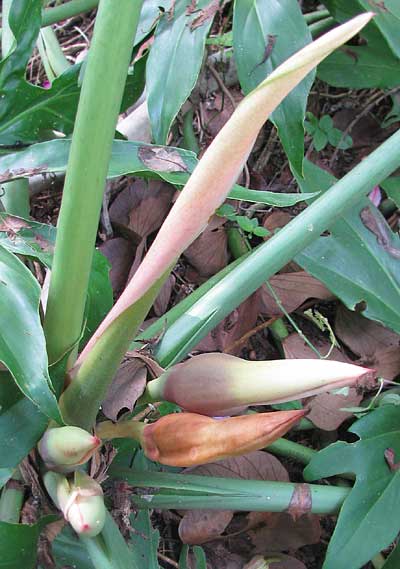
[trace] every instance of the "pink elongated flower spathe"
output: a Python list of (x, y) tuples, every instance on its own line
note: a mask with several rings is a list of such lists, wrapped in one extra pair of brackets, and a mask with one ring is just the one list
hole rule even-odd
[(163, 224), (145, 258), (116, 304), (93, 335), (78, 359), (71, 376), (75, 375), (82, 363), (106, 330), (115, 320), (147, 292), (151, 287), (174, 263), (181, 254), (205, 228), (210, 217), (223, 202), (240, 173), (260, 129), (271, 113), (291, 90), (316, 66), (339, 46), (358, 33), (373, 17), (374, 13), (364, 13), (330, 31), (295, 54), (281, 65), (264, 81), (243, 100), (207, 149)]
[(144, 397), (152, 401), (165, 400), (176, 403), (185, 410), (211, 416), (229, 415), (238, 408), (245, 406), (280, 403), (348, 386), (354, 387), (373, 383), (374, 371), (357, 365), (328, 360), (306, 359), (262, 361), (247, 361), (230, 355), (219, 353), (209, 353), (195, 356), (183, 363), (173, 366), (156, 379), (148, 383)]

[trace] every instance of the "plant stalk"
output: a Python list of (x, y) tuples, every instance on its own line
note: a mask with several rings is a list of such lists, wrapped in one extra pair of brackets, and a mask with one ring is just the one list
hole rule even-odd
[(332, 17), (328, 17), (323, 19), (322, 19), (313, 23), (309, 26), (309, 30), (314, 40), (315, 39), (332, 28), (337, 24), (336, 20)]
[(99, 3), (99, 0), (72, 0), (55, 7), (47, 8), (43, 11), (42, 26), (45, 27), (66, 19), (71, 18), (80, 14), (96, 8)]
[[(115, 3), (108, 0), (100, 0), (92, 44), (88, 58), (72, 140), (59, 219), (57, 236), (45, 323), (45, 328), (50, 362), (55, 362), (75, 346), (81, 334), (89, 278), (109, 159), (129, 64), (134, 37), (143, 0), (119, 0), (117, 10)], [(72, 354), (70, 362), (74, 359)]]
[[(149, 488), (145, 496), (132, 496), (133, 501), (138, 508), (145, 509), (222, 509), (242, 511), (259, 511), (282, 512), (287, 510), (298, 485), (293, 483), (229, 479), (203, 476), (148, 472), (140, 472), (115, 466), (112, 470), (112, 476), (121, 478), (133, 486)], [(349, 488), (311, 484), (307, 484), (312, 500), (311, 512), (318, 514), (334, 514), (338, 512), (351, 489)], [(168, 493), (164, 490), (160, 493), (160, 489), (168, 489)], [(154, 491), (149, 490), (154, 486)]]
[(0, 521), (15, 524), (19, 523), (20, 515), (24, 497), (24, 488), (22, 483), (18, 474), (14, 474), (13, 478), (8, 481), (2, 491), (0, 499)]
[(165, 332), (155, 350), (155, 357), (162, 367), (167, 367), (182, 360), (200, 340), (236, 307), (333, 224), (341, 214), (353, 206), (374, 187), (389, 176), (400, 164), (400, 130), (389, 138), (351, 171), (270, 239), (259, 247), (255, 249), (233, 270), (227, 273), (218, 283), (191, 306), (189, 313), (182, 314)]
[(316, 450), (309, 448), (284, 438), (280, 438), (266, 448), (265, 450), (273, 454), (290, 458), (295, 460), (305, 465), (309, 463), (313, 457), (317, 454)]

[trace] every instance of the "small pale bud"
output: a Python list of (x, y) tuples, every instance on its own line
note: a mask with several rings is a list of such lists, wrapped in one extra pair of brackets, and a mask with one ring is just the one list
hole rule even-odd
[(242, 406), (273, 404), (280, 403), (348, 386), (356, 387), (362, 384), (370, 383), (374, 375), (373, 370), (351, 364), (329, 360), (306, 359), (263, 361), (248, 361), (230, 355), (219, 353), (209, 353), (196, 356), (183, 363), (173, 366), (156, 379), (148, 383), (145, 397), (151, 401), (166, 400), (177, 404), (186, 410), (211, 416), (229, 415)]
[(44, 475), (43, 479), (46, 489), (57, 507), (62, 511), (65, 518), (77, 533), (89, 537), (93, 537), (99, 534), (104, 527), (106, 511), (104, 503), (102, 488), (99, 484), (83, 472), (76, 471), (74, 477), (74, 482), (70, 483), (64, 475), (53, 472), (48, 472)]
[(60, 472), (71, 472), (81, 465), (88, 461), (94, 452), (101, 444), (101, 440), (97, 437), (80, 428), (73, 426), (64, 426), (66, 427), (52, 428), (47, 430), (38, 444), (38, 450), (47, 468), (53, 470)]
[(305, 415), (305, 410), (295, 410), (267, 413), (263, 413), (220, 419), (215, 419), (193, 413), (181, 413), (168, 415), (149, 425), (145, 425), (141, 438), (141, 443), (147, 458), (171, 466), (194, 466), (229, 457), (236, 456), (260, 449), (270, 444), (283, 435), (299, 420)]

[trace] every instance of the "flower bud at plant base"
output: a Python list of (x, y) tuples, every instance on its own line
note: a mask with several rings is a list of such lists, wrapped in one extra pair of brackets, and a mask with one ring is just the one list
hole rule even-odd
[(66, 427), (51, 428), (47, 430), (38, 444), (38, 450), (47, 468), (53, 470), (60, 472), (71, 472), (81, 465), (88, 461), (94, 452), (101, 444), (101, 440), (97, 437), (80, 428), (73, 426), (64, 426)]
[(173, 366), (158, 378), (148, 383), (144, 398), (151, 401), (166, 400), (177, 404), (186, 410), (211, 416), (229, 415), (242, 406), (273, 404), (280, 403), (348, 386), (354, 387), (372, 383), (374, 376), (373, 370), (351, 364), (329, 360), (305, 359), (263, 361), (247, 361), (230, 355), (219, 353), (208, 353), (196, 356), (183, 363)]
[(44, 475), (43, 479), (46, 489), (56, 505), (63, 513), (65, 518), (71, 525), (78, 534), (89, 537), (93, 537), (99, 534), (104, 527), (106, 511), (103, 497), (103, 493), (100, 485), (83, 472), (75, 471), (74, 483), (70, 483), (64, 475), (53, 472), (48, 472)]
[(263, 448), (282, 436), (298, 421), (305, 415), (306, 411), (302, 410), (263, 413), (220, 419), (216, 419), (193, 413), (184, 413), (172, 414), (165, 416), (153, 423), (144, 426), (140, 442), (147, 457), (152, 460), (166, 465), (188, 467), (243, 454)]

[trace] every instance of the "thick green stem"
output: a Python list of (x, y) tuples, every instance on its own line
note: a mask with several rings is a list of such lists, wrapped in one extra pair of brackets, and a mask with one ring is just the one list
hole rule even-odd
[(304, 18), (308, 25), (328, 17), (330, 15), (329, 11), (325, 9), (321, 10), (319, 10), (311, 12), (304, 14)]
[(337, 23), (334, 18), (330, 17), (328, 17), (309, 25), (309, 30), (313, 38), (314, 39), (318, 37), (323, 33), (327, 32), (330, 29), (334, 27)]
[(277, 455), (286, 457), (291, 458), (303, 464), (308, 464), (311, 460), (318, 452), (313, 449), (309, 448), (297, 443), (291, 441), (284, 438), (280, 438), (266, 448), (267, 451)]
[(49, 360), (53, 363), (77, 343), (81, 333), (89, 277), (111, 148), (129, 64), (133, 42), (143, 0), (119, 0), (118, 5), (109, 0), (101, 0), (96, 21), (92, 44), (89, 54), (72, 140), (61, 207), (45, 323), (45, 331), (48, 343)]
[(24, 494), (24, 489), (23, 484), (18, 476), (14, 475), (12, 479), (8, 481), (3, 490), (0, 499), (0, 521), (14, 524), (19, 523), (21, 509), (23, 504)]
[[(294, 483), (288, 483), (218, 478), (213, 477), (147, 472), (140, 472), (124, 468), (114, 467), (111, 475), (125, 480), (136, 487), (154, 488), (153, 492), (147, 490), (145, 497), (133, 496), (133, 501), (137, 507), (144, 509), (210, 509), (217, 510), (222, 509), (242, 511), (260, 511), (281, 512), (287, 510), (298, 485)], [(311, 512), (318, 514), (334, 514), (338, 512), (351, 489), (347, 488), (312, 484), (306, 485), (311, 493), (312, 503)], [(171, 490), (168, 495), (165, 490), (159, 493), (162, 488)]]
[(388, 177), (400, 164), (400, 132), (399, 130), (312, 204), (264, 244), (257, 248), (204, 295), (173, 323), (167, 330), (157, 346), (155, 354), (158, 361), (164, 368), (179, 361), (228, 314), (263, 284), (267, 280), (284, 266), (333, 224), (341, 214), (353, 206), (375, 186)]
[(14, 39), (14, 37), (9, 26), (8, 19), (10, 9), (12, 0), (3, 0), (2, 5), (2, 25), (1, 48), (2, 58), (5, 58), (12, 46)]
[(181, 146), (186, 149), (191, 151), (198, 155), (200, 148), (193, 128), (193, 124), (194, 112), (192, 107), (185, 115), (183, 121), (183, 142)]
[[(48, 26), (58, 22), (75, 16), (88, 11), (94, 8), (99, 4), (99, 0), (73, 0), (52, 8), (48, 8), (43, 11), (42, 26)], [(116, 5), (113, 9), (116, 10)]]
[(37, 45), (47, 76), (50, 82), (56, 77), (60, 75), (70, 67), (70, 65), (63, 52), (54, 31), (51, 27), (45, 27), (41, 29), (38, 39)]

